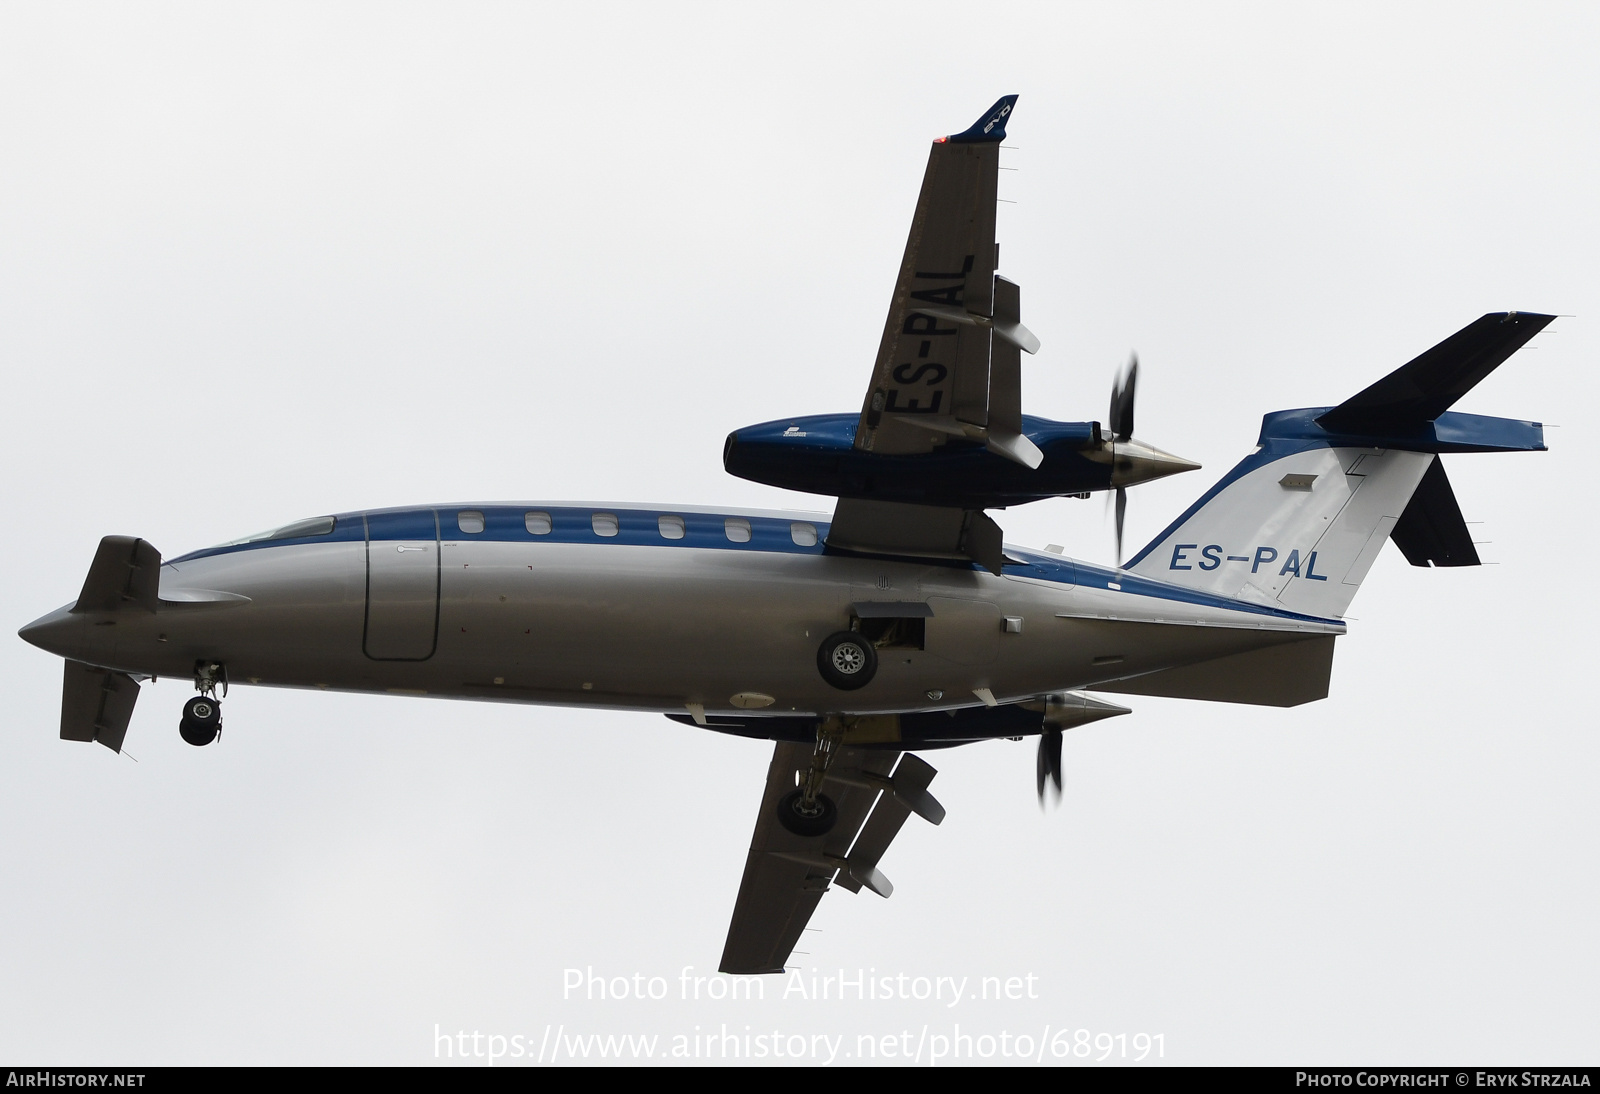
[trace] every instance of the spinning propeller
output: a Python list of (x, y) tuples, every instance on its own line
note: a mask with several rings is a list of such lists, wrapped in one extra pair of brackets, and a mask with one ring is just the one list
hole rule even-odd
[(1040, 734), (1036, 765), (1036, 790), (1042, 808), (1045, 802), (1045, 790), (1047, 779), (1054, 785), (1054, 799), (1059, 803), (1062, 792), (1062, 731), (1058, 728), (1047, 728)]
[[(1117, 467), (1115, 446), (1124, 445), (1133, 439), (1135, 396), (1138, 372), (1138, 360), (1136, 354), (1130, 354), (1129, 362), (1114, 381), (1110, 399), (1107, 423), (1113, 435), (1113, 468)], [(1115, 492), (1115, 521), (1116, 563), (1120, 569), (1123, 556), (1123, 539), (1127, 499), (1126, 485), (1117, 485)]]
[(1054, 786), (1054, 799), (1059, 803), (1063, 789), (1062, 766), (1063, 731), (1092, 722), (1129, 713), (1129, 708), (1092, 697), (1083, 693), (1070, 691), (1052, 694), (1023, 705), (1043, 714), (1036, 761), (1036, 790), (1042, 808), (1045, 801), (1045, 790), (1047, 781)]

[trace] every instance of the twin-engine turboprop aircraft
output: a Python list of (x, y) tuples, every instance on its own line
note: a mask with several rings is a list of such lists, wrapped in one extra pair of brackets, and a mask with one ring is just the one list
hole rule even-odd
[(154, 546), (130, 536), (103, 539), (77, 601), (22, 628), (26, 640), (66, 659), (60, 736), (120, 750), (142, 679), (173, 675), (196, 683), (179, 731), (196, 746), (217, 738), (227, 684), (255, 684), (662, 712), (682, 722), (777, 742), (721, 964), (726, 973), (780, 972), (821, 896), (832, 886), (890, 894), (879, 860), (912, 812), (937, 825), (945, 810), (927, 791), (935, 770), (915, 752), (1000, 737), (1039, 736), (1038, 790), (1059, 779), (1062, 730), (1129, 711), (1081, 690), (1290, 706), (1324, 697), (1343, 613), (1386, 539), (1417, 566), (1479, 563), (1438, 454), (1543, 450), (1540, 424), (1454, 413), (1450, 406), (1553, 319), (1516, 311), (1486, 315), (1338, 406), (1268, 413), (1255, 449), (1125, 566), (1108, 568), (1006, 544), (987, 510), (1054, 496), (1116, 490), (1196, 466), (1133, 438), (1132, 375), (1114, 392), (1109, 422), (1057, 422), (1021, 414), (1020, 357), (1039, 343), (1022, 324), (1018, 287), (994, 272), (997, 152), (1016, 96), (1007, 96), (969, 130), (934, 142), (870, 384), (860, 414), (783, 419), (733, 432), (724, 459), (734, 475), (840, 498), (833, 515), (565, 502), (439, 505), (327, 515), (164, 562)]

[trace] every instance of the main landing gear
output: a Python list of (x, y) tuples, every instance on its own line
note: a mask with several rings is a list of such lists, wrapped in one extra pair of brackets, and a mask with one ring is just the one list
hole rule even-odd
[(201, 694), (189, 700), (185, 705), (179, 728), (182, 739), (191, 745), (202, 746), (212, 743), (221, 733), (221, 708), (215, 694), (220, 684), (223, 696), (227, 694), (226, 668), (219, 662), (197, 662), (195, 669), (195, 686)]
[(819, 648), (817, 658), (819, 672), (827, 683), (836, 689), (850, 691), (864, 687), (875, 675), (878, 660), (874, 643), (858, 631), (838, 631), (825, 638)]
[(830, 717), (818, 725), (816, 743), (809, 767), (801, 778), (799, 786), (781, 797), (776, 807), (777, 819), (786, 830), (800, 837), (815, 837), (825, 835), (832, 830), (837, 820), (837, 808), (830, 798), (819, 791), (830, 762), (846, 730), (839, 719)]

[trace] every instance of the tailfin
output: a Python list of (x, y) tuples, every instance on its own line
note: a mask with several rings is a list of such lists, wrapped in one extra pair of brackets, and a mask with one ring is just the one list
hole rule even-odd
[(1545, 449), (1540, 423), (1447, 412), (1450, 405), (1553, 320), (1553, 316), (1511, 312), (1488, 314), (1337, 407), (1275, 412), (1264, 417), (1258, 448), (1128, 563), (1127, 570), (1158, 580), (1325, 617), (1342, 615), (1391, 532), (1413, 565), (1474, 565), (1479, 562), (1438, 455), (1445, 452), (1530, 451)]

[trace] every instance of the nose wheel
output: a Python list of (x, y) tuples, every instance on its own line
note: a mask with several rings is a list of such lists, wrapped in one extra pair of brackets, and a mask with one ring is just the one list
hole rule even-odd
[(193, 746), (204, 746), (215, 740), (220, 733), (221, 719), (220, 704), (213, 698), (206, 696), (196, 696), (185, 704), (179, 728), (182, 739)]
[(202, 746), (212, 743), (220, 735), (221, 721), (220, 702), (215, 698), (219, 684), (225, 696), (227, 689), (225, 666), (215, 662), (200, 662), (195, 667), (195, 686), (201, 692), (185, 704), (179, 727), (181, 739), (193, 746)]

